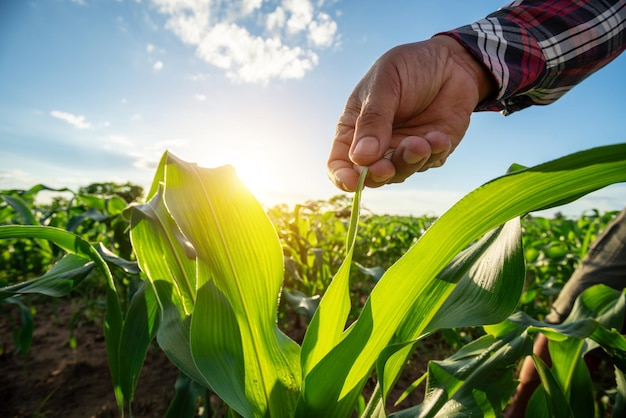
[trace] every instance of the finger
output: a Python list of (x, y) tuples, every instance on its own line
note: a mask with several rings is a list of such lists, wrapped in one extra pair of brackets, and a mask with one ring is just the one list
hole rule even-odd
[(451, 137), (441, 132), (436, 131), (427, 133), (424, 137), (431, 147), (431, 154), (429, 158), (418, 171), (425, 171), (430, 168), (441, 167), (445, 162), (447, 158), (452, 152), (454, 149), (454, 142)]
[(391, 159), (395, 167), (396, 173), (390, 182), (401, 182), (416, 172), (422, 172), (427, 170), (432, 167), (441, 166), (452, 149), (452, 144), (448, 136), (440, 132), (431, 132), (423, 136), (408, 136), (401, 141), (397, 149)]
[(376, 81), (367, 90), (368, 94), (362, 102), (361, 110), (355, 124), (354, 139), (350, 149), (350, 158), (356, 165), (368, 166), (381, 159), (389, 147), (395, 114), (398, 108), (399, 95), (391, 82), (382, 75), (370, 78)]
[(330, 180), (340, 189), (346, 191), (354, 191), (358, 180), (359, 173), (354, 169), (354, 165), (348, 155), (354, 131), (352, 128), (339, 124), (337, 130), (335, 138), (333, 142), (327, 164), (327, 173)]
[(346, 191), (354, 191), (358, 180), (359, 173), (354, 169), (354, 165), (349, 156), (349, 152), (354, 136), (354, 128), (360, 109), (360, 105), (353, 94), (349, 99), (337, 124), (336, 130), (327, 164), (327, 174), (330, 180), (340, 189)]
[(390, 182), (394, 178), (396, 174), (396, 170), (394, 164), (390, 160), (386, 158), (382, 158), (372, 164), (368, 168), (368, 174), (365, 180), (365, 185), (372, 188), (379, 187)]
[(330, 180), (340, 189), (347, 192), (355, 192), (360, 173), (357, 171), (352, 163), (345, 164), (345, 162), (339, 160), (329, 164), (327, 173)]

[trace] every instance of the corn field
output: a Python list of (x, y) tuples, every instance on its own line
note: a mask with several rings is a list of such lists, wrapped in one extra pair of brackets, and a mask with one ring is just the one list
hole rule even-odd
[[(51, 190), (43, 185), (0, 192), (0, 311), (12, 329), (12, 341), (0, 341), (1, 357), (28, 356), (35, 328), (33, 306), (44, 303), (71, 304), (74, 312), (67, 343), (72, 350), (78, 348), (73, 329), (79, 317), (99, 317), (118, 416), (141, 416), (137, 391), (146, 355), (155, 347), (179, 372), (165, 417), (221, 416), (242, 417), (353, 417), (501, 416), (516, 386), (516, 368), (532, 351), (533, 337), (539, 333), (548, 336), (555, 359), (551, 367), (536, 361), (543, 384), (530, 405), (529, 416), (624, 416), (626, 340), (619, 332), (624, 322), (625, 294), (600, 285), (586, 291), (563, 326), (542, 322), (553, 301), (594, 240), (616, 213), (587, 212), (576, 219), (536, 217), (532, 212), (566, 203), (597, 189), (626, 180), (626, 145), (594, 148), (531, 168), (514, 166), (509, 173), (474, 190), (440, 217), (404, 217), (371, 213), (360, 205), (361, 188), (353, 196), (339, 195), (329, 200), (263, 208), (229, 167), (203, 168), (165, 152), (145, 199), (136, 189), (122, 196), (121, 189)], [(593, 347), (602, 347), (610, 361), (608, 385), (597, 386), (584, 367), (583, 356)], [(46, 399), (38, 399), (37, 412), (43, 416), (66, 416), (65, 411), (46, 410)], [(36, 198), (45, 190), (64, 195), (43, 205)], [(430, 360), (419, 374), (411, 364), (423, 356)]]

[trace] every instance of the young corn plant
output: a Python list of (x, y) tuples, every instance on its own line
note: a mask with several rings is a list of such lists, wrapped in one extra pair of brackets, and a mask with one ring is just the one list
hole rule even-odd
[[(132, 292), (120, 289), (128, 286), (116, 286), (116, 281), (137, 279), (139, 272), (136, 263), (124, 259), (114, 252), (122, 253), (131, 247), (127, 235), (123, 233), (129, 223), (120, 217), (127, 203), (118, 197), (107, 198), (74, 194), (71, 206), (60, 212), (57, 207), (45, 213), (33, 207), (34, 196), (41, 190), (53, 190), (41, 185), (37, 185), (24, 193), (9, 191), (1, 192), (0, 198), (7, 206), (0, 206), (0, 239), (3, 251), (4, 269), (0, 278), (0, 304), (10, 303), (19, 306), (23, 325), (18, 331), (17, 345), (23, 355), (28, 351), (33, 331), (33, 319), (29, 309), (23, 302), (22, 296), (37, 294), (52, 297), (61, 297), (69, 295), (89, 276), (95, 272), (104, 278), (106, 309), (104, 320), (104, 331), (108, 361), (115, 393), (120, 410), (124, 416), (125, 405), (130, 403), (148, 347), (153, 339), (158, 320), (156, 301), (150, 292), (151, 287), (140, 286)], [(44, 272), (47, 265), (53, 266)], [(101, 241), (93, 245), (92, 240)]]
[[(610, 184), (626, 181), (626, 143), (584, 151), (531, 168), (519, 168), (471, 192), (436, 221), (399, 260), (382, 275), (354, 322), (347, 324), (350, 313), (349, 274), (353, 256), (362, 181), (356, 193), (346, 241), (345, 258), (325, 292), (300, 346), (280, 331), (275, 321), (283, 277), (283, 255), (277, 233), (260, 204), (239, 180), (231, 167), (201, 168), (166, 152), (160, 163), (146, 203), (129, 208), (132, 244), (139, 264), (149, 283), (144, 294), (158, 305), (157, 342), (173, 362), (194, 381), (212, 390), (230, 406), (233, 417), (350, 417), (356, 409), (366, 383), (375, 368), (379, 384), (367, 408), (358, 411), (365, 417), (385, 417), (387, 399), (417, 341), (438, 329), (501, 323), (513, 312), (522, 292), (525, 270), (519, 217), (529, 212), (563, 204)], [(515, 361), (531, 351), (530, 334), (546, 327), (533, 324), (521, 331), (493, 332), (462, 352), (453, 360), (474, 358), (474, 367), (464, 368), (465, 375), (445, 365), (433, 364), (433, 376), (442, 378), (437, 382), (429, 380), (432, 391), (425, 408), (399, 416), (447, 416), (447, 410), (463, 415), (498, 416), (515, 387), (510, 371)], [(624, 358), (626, 339), (596, 322), (587, 333), (562, 333), (567, 338), (593, 338), (617, 360)], [(495, 370), (509, 370), (507, 385), (485, 385), (485, 372), (492, 364)], [(566, 380), (552, 377), (545, 367), (547, 387)], [(560, 404), (568, 401), (562, 389)], [(625, 371), (623, 362), (616, 361), (620, 371)]]

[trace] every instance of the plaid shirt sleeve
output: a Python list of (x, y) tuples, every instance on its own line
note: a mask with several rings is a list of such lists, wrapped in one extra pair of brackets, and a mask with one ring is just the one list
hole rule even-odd
[(518, 0), (476, 22), (441, 34), (451, 36), (460, 42), (489, 69), (499, 86), (497, 96), (479, 105), (476, 110), (502, 111), (505, 115), (532, 105), (546, 105), (555, 101), (588, 76), (616, 58), (626, 47), (626, 0)]

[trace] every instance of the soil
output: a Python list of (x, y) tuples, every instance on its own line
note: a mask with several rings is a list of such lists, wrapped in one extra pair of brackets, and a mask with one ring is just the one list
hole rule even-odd
[[(102, 324), (102, 310), (84, 310), (72, 300), (47, 299), (34, 305), (36, 309), (34, 331), (31, 347), (25, 356), (15, 352), (13, 333), (20, 314), (5, 303), (0, 311), (0, 418), (7, 418), (115, 418), (120, 416), (116, 403), (108, 368)], [(164, 417), (174, 394), (174, 385), (179, 372), (155, 344), (150, 347), (140, 376), (132, 405), (133, 416), (137, 418)], [(425, 354), (417, 354), (411, 362), (403, 382), (399, 382), (398, 387), (405, 388), (425, 371), (428, 359)], [(285, 332), (297, 341), (302, 338), (305, 322), (299, 317), (291, 321)], [(414, 392), (401, 406), (405, 408), (421, 401), (423, 387)], [(72, 316), (79, 312), (74, 333), (76, 348), (70, 348), (70, 332)], [(212, 399), (212, 406), (219, 416), (226, 415), (219, 412), (221, 404), (220, 399)]]
[[(31, 348), (25, 357), (15, 352), (12, 333), (14, 327), (6, 313), (0, 317), (0, 340), (5, 351), (0, 358), (0, 402), (3, 411), (1, 415), (6, 418), (29, 417), (105, 418), (119, 416), (107, 363), (105, 344), (101, 320), (82, 319), (77, 322), (74, 334), (77, 344), (75, 349), (70, 348), (70, 325), (72, 316), (78, 309), (71, 302), (36, 305), (35, 325)], [(135, 417), (164, 417), (167, 409), (178, 371), (156, 347), (150, 347), (139, 381), (133, 409)]]

